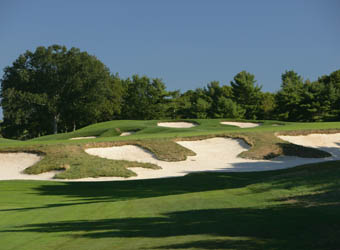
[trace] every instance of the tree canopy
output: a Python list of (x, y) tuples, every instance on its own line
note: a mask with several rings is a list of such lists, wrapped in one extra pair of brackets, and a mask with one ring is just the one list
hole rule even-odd
[(250, 119), (257, 119), (259, 111), (259, 107), (261, 100), (261, 89), (262, 87), (256, 84), (255, 76), (246, 71), (242, 71), (235, 76), (233, 81), (231, 81), (231, 85), (233, 94), (233, 98), (236, 103), (240, 105), (245, 111), (245, 118)]
[(54, 45), (47, 47), (39, 47), (33, 52), (27, 51), (23, 54), (9, 67), (5, 67), (1, 91), (1, 104), (3, 108), (4, 119), (3, 126), (3, 135), (10, 137), (30, 137), (74, 129), (74, 128), (109, 119), (114, 119), (114, 115), (119, 114), (120, 110), (120, 102), (122, 87), (118, 77), (110, 75), (109, 69), (94, 56), (75, 48), (67, 50), (65, 46)]
[(139, 119), (143, 120), (156, 119), (215, 118), (258, 119), (272, 119), (290, 121), (332, 121), (340, 119), (340, 70), (335, 71), (328, 75), (321, 76), (315, 81), (305, 80), (299, 74), (292, 70), (284, 72), (281, 77), (281, 89), (275, 93), (262, 92), (262, 87), (256, 83), (255, 76), (247, 71), (242, 71), (235, 75), (229, 85), (214, 81), (209, 82), (205, 87), (187, 91), (183, 93), (179, 91), (168, 91), (164, 82), (158, 78), (151, 79), (147, 76), (134, 75), (130, 78), (122, 79), (116, 74), (112, 74), (108, 68), (94, 56), (75, 48), (68, 49), (64, 46), (55, 45), (47, 47), (38, 47), (34, 52), (28, 51), (18, 57), (11, 66), (6, 67), (1, 82), (1, 90), (0, 95), (4, 118), (0, 126), (3, 137), (25, 139), (53, 133), (70, 131), (97, 122), (118, 119)]

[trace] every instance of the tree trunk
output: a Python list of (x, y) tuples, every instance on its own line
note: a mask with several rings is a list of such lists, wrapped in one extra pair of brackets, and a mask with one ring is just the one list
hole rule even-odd
[(76, 124), (74, 120), (73, 122), (73, 131), (77, 130), (76, 129)]
[(54, 118), (53, 122), (53, 126), (54, 134), (57, 134), (58, 132), (58, 127), (59, 115), (55, 115)]

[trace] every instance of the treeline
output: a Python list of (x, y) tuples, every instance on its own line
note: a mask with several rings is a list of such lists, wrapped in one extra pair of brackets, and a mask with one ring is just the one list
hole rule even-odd
[(329, 75), (322, 76), (316, 81), (312, 82), (305, 80), (294, 71), (287, 71), (282, 74), (281, 89), (275, 93), (263, 92), (260, 85), (256, 83), (255, 76), (245, 71), (238, 73), (228, 85), (223, 85), (216, 81), (212, 81), (203, 88), (199, 88), (181, 93), (177, 91), (168, 91), (164, 83), (161, 79), (135, 75), (130, 78), (124, 79), (120, 78), (118, 74), (112, 74), (107, 67), (94, 56), (75, 48), (68, 50), (64, 46), (55, 45), (48, 47), (39, 47), (33, 52), (28, 51), (18, 57), (12, 66), (6, 67), (1, 82), (1, 105), (3, 109), (4, 120), (1, 124), (1, 129), (3, 136), (9, 138), (26, 139), (43, 135), (61, 132), (68, 132), (93, 123), (117, 119), (174, 119), (197, 118), (220, 118), (281, 120), (288, 121), (329, 121), (340, 120), (340, 70), (334, 72)]
[(303, 78), (293, 71), (287, 71), (282, 74), (282, 78), (281, 89), (275, 93), (263, 92), (260, 85), (256, 83), (255, 76), (245, 71), (238, 73), (230, 83), (230, 85), (222, 85), (216, 81), (209, 82), (206, 87), (193, 90), (189, 90), (183, 93), (177, 91), (171, 92), (166, 91), (165, 85), (158, 79), (151, 80), (146, 77), (142, 77), (134, 76), (132, 79), (122, 80), (124, 92), (122, 110), (120, 119), (156, 119), (169, 118), (173, 119), (196, 118), (225, 118), (294, 121), (335, 121), (340, 119), (340, 69), (328, 75), (322, 76), (316, 81), (312, 82), (308, 80), (304, 81)]

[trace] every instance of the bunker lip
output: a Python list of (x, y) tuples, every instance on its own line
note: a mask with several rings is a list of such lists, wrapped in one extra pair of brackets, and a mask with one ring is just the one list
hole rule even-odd
[(76, 137), (68, 139), (70, 140), (75, 140), (90, 139), (94, 139), (98, 137), (92, 136), (88, 136), (86, 137)]
[(118, 136), (128, 136), (133, 134), (137, 132), (133, 131), (126, 131), (128, 132), (123, 132)]
[(327, 133), (312, 133), (314, 134), (294, 135), (284, 135), (276, 134), (277, 137), (281, 139), (289, 142), (295, 144), (307, 147), (316, 148), (327, 152), (331, 154), (333, 157), (340, 158), (340, 133), (331, 133), (333, 134)]
[(163, 127), (176, 128), (189, 128), (197, 126), (197, 124), (190, 122), (160, 122), (156, 124), (158, 125), (157, 126)]
[(260, 123), (244, 122), (230, 122), (226, 121), (224, 122), (220, 122), (220, 124), (227, 125), (236, 126), (242, 128), (249, 128), (256, 127), (261, 125)]
[(34, 153), (18, 152), (7, 152), (3, 153), (0, 153), (0, 180), (28, 179), (44, 180), (48, 180), (54, 177), (54, 173), (45, 173), (38, 175), (28, 175), (23, 173), (23, 170), (33, 165), (42, 159), (42, 156)]
[[(178, 141), (179, 144), (195, 152), (197, 156), (188, 156), (186, 161), (170, 162), (160, 161), (150, 152), (137, 146), (131, 145), (118, 146), (105, 148), (89, 148), (85, 151), (90, 154), (110, 159), (147, 162), (155, 164), (163, 168), (159, 170), (144, 169), (142, 168), (129, 168), (136, 173), (138, 176), (129, 178), (113, 177), (109, 180), (129, 180), (142, 179), (163, 178), (181, 176), (194, 172), (210, 171), (217, 172), (241, 172), (262, 171), (283, 169), (305, 164), (321, 162), (332, 160), (340, 160), (340, 154), (325, 158), (304, 158), (288, 156), (282, 156), (269, 160), (255, 160), (240, 158), (238, 155), (242, 152), (248, 150), (249, 146), (242, 140), (229, 138), (218, 137), (196, 141)], [(336, 148), (339, 152), (340, 145)], [(327, 151), (326, 147), (321, 149)]]

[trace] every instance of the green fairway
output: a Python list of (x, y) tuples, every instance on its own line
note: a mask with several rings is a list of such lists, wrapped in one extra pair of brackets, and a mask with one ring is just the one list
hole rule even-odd
[[(88, 126), (73, 132), (54, 135), (50, 135), (36, 138), (27, 142), (30, 143), (42, 143), (46, 144), (51, 143), (58, 142), (78, 144), (83, 142), (102, 141), (142, 139), (151, 139), (168, 138), (217, 134), (227, 132), (235, 133), (252, 131), (257, 132), (270, 132), (283, 131), (302, 130), (335, 129), (340, 129), (340, 122), (318, 122), (300, 123), (272, 121), (265, 121), (239, 120), (242, 122), (253, 122), (260, 123), (261, 126), (250, 128), (241, 128), (234, 126), (219, 124), (223, 121), (228, 121), (228, 119), (191, 119), (189, 120), (181, 120), (179, 121), (192, 122), (198, 125), (191, 128), (170, 128), (157, 126), (157, 122), (163, 122), (159, 120), (144, 121), (134, 120), (129, 120), (109, 121)], [(96, 136), (96, 139), (88, 139), (76, 141), (69, 140), (70, 138), (79, 137), (86, 137), (89, 136)], [(128, 131), (135, 131), (137, 132), (127, 137), (119, 137), (119, 133)]]
[(337, 249), (340, 244), (340, 215), (339, 210), (340, 162), (333, 162), (315, 165), (298, 167), (293, 169), (258, 173), (210, 173), (194, 174), (180, 178), (122, 182), (86, 183), (63, 183), (32, 181), (0, 181), (0, 211), (1, 215), (0, 232), (1, 249), (160, 249)]

